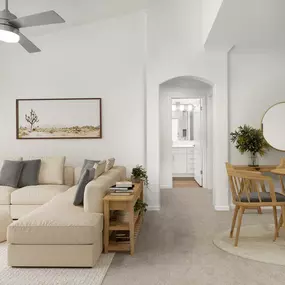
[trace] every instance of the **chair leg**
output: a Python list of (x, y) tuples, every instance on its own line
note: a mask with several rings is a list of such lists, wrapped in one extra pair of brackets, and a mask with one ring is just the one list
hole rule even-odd
[(282, 222), (280, 226), (280, 229), (282, 226), (285, 227), (284, 223), (285, 211), (285, 207), (283, 206), (281, 207), (282, 215)]
[(281, 213), (278, 226), (278, 233), (283, 224), (283, 214)]
[(279, 228), (277, 227), (279, 227), (278, 223), (277, 210), (276, 206), (273, 206), (273, 213), (274, 219), (275, 229), (274, 240), (275, 242), (278, 236)]
[(244, 207), (240, 207), (239, 211), (238, 222), (236, 235), (235, 242), (234, 246), (237, 247), (238, 245), (239, 236), (240, 232), (241, 222), (242, 224), (242, 219), (245, 209)]
[(239, 206), (236, 205), (234, 211), (233, 217), (232, 218), (232, 222), (230, 234), (230, 238), (233, 238), (233, 235), (236, 222), (237, 216), (239, 210)]

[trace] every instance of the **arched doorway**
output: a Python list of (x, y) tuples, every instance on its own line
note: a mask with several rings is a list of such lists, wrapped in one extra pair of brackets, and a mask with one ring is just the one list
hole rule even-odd
[[(212, 100), (213, 133), (212, 137), (213, 149), (213, 162), (212, 167), (213, 179), (213, 205), (217, 211), (229, 211), (229, 197), (228, 180), (225, 168), (225, 162), (228, 161), (229, 136), (228, 123), (228, 100), (227, 77), (226, 73), (213, 72), (212, 69), (207, 70), (203, 67), (196, 72), (200, 76), (193, 76), (189, 75), (192, 79), (197, 79), (212, 86), (213, 95)], [(165, 74), (157, 74), (157, 76), (148, 76), (146, 83), (146, 117), (145, 142), (146, 164), (149, 180), (149, 188), (145, 192), (150, 210), (160, 210), (160, 143), (159, 96), (160, 85), (169, 80), (176, 77), (172, 74), (179, 73), (174, 70), (167, 75)], [(204, 79), (209, 78), (210, 80)]]
[(173, 188), (173, 181), (185, 181), (178, 184), (187, 186), (193, 185), (191, 181), (195, 181), (194, 186), (212, 189), (213, 182), (212, 181), (212, 127), (212, 104), (213, 84), (203, 79), (191, 76), (179, 76), (168, 80), (160, 84), (159, 89), (159, 116), (160, 138), (159, 142), (160, 146), (160, 189)]

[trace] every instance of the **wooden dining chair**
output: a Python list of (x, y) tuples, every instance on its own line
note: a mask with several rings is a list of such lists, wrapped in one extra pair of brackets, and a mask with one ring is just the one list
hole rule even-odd
[(279, 235), (279, 230), (283, 223), (283, 219), (281, 216), (278, 223), (277, 211), (277, 207), (281, 206), (281, 212), (285, 218), (285, 195), (282, 194), (275, 191), (274, 185), (271, 177), (263, 176), (260, 172), (254, 171), (243, 171), (235, 170), (231, 165), (227, 163), (226, 166), (229, 178), (229, 182), (232, 195), (232, 200), (235, 207), (234, 213), (233, 215), (230, 236), (232, 239), (234, 231), (237, 218), (238, 218), (238, 222), (237, 227), (235, 241), (234, 245), (238, 247), (238, 243), (242, 219), (245, 209), (262, 207), (265, 206), (272, 206), (273, 208), (274, 226), (275, 224), (274, 242)]

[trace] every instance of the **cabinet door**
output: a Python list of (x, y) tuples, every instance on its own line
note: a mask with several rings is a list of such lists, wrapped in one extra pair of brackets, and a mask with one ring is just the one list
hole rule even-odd
[(181, 174), (185, 173), (187, 172), (186, 155), (186, 151), (185, 149), (181, 149), (179, 150), (173, 151), (173, 160), (172, 169), (172, 173)]
[(187, 173), (194, 177), (194, 148), (190, 148), (188, 149), (187, 150)]

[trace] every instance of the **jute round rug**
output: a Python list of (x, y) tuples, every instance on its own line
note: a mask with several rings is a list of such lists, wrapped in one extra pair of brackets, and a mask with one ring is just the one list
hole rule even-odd
[(241, 228), (238, 247), (234, 247), (234, 239), (229, 238), (229, 230), (218, 235), (212, 242), (219, 248), (227, 252), (240, 257), (257, 261), (267, 263), (279, 265), (285, 265), (285, 230), (283, 229), (280, 230), (280, 236), (275, 242), (273, 241), (274, 231), (274, 225), (253, 225), (249, 226), (245, 226)]
[(115, 253), (102, 254), (94, 268), (12, 268), (7, 265), (7, 243), (0, 243), (0, 284), (11, 285), (81, 285), (101, 285), (111, 263)]

